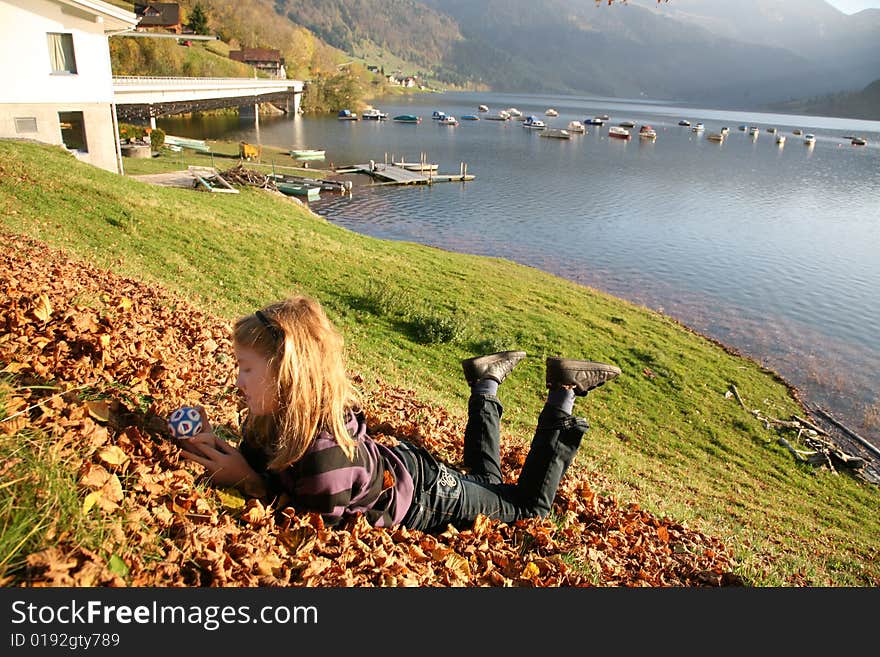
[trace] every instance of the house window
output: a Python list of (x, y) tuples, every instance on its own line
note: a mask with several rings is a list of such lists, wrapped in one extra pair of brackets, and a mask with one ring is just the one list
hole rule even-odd
[(58, 113), (61, 130), (62, 140), (66, 149), (83, 152), (88, 152), (83, 113), (81, 112), (60, 112)]
[(77, 72), (72, 33), (47, 33), (51, 69), (53, 74), (76, 74)]
[(15, 117), (14, 121), (16, 133), (37, 133), (37, 122), (35, 117)]

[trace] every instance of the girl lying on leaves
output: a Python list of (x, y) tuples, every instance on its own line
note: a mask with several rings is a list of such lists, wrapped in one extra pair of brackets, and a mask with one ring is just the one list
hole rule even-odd
[(496, 394), (499, 386), (526, 354), (521, 351), (504, 351), (461, 361), (470, 392), (463, 453), (464, 473), (445, 465), (421, 447), (404, 441), (393, 447), (371, 440), (355, 390), (346, 373), (342, 338), (316, 300), (297, 295), (237, 320), (232, 339), (239, 370), (236, 384), (246, 399), (248, 413), (242, 427), (242, 441), (238, 449), (214, 434), (202, 410), (205, 431), (186, 441), (184, 456), (204, 466), (209, 477), (220, 486), (236, 486), (245, 494), (261, 498), (288, 495), (295, 510), (319, 512), (330, 527), (357, 513), (379, 528), (400, 525), (429, 532), (443, 531), (450, 525), (466, 529), (481, 514), (505, 522), (548, 515), (560, 481), (577, 452), (588, 423), (572, 415), (574, 399), (618, 376), (622, 370), (609, 364), (552, 357), (546, 359), (547, 400), (538, 420), (531, 447), (516, 483), (503, 483), (500, 458), (500, 421), (503, 409)]

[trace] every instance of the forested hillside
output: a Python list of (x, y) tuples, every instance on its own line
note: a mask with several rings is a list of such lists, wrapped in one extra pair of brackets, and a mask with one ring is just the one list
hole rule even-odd
[(275, 9), (281, 15), (309, 29), (330, 45), (358, 56), (368, 44), (375, 44), (427, 70), (435, 69), (449, 53), (453, 44), (462, 38), (457, 24), (453, 18), (412, 0), (275, 0)]
[(834, 94), (777, 104), (772, 108), (784, 112), (816, 115), (865, 119), (870, 120), (880, 120), (880, 80), (876, 80), (862, 90), (857, 92)]

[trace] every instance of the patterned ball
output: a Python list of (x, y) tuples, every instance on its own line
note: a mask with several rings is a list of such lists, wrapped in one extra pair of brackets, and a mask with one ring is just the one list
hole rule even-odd
[(200, 413), (196, 408), (188, 406), (184, 406), (173, 412), (169, 418), (168, 423), (169, 429), (174, 436), (178, 438), (189, 438), (201, 432), (202, 428), (202, 422)]

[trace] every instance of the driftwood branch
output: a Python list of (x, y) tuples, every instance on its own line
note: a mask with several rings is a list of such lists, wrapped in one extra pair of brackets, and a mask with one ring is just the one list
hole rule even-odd
[[(809, 421), (796, 415), (790, 421), (763, 415), (759, 409), (748, 409), (735, 385), (731, 384), (724, 397), (735, 397), (740, 406), (760, 421), (767, 430), (775, 429), (797, 431), (795, 441), (804, 444), (809, 450), (798, 449), (784, 437), (779, 436), (777, 442), (785, 447), (798, 461), (815, 465), (826, 465), (832, 472), (836, 472), (834, 464), (857, 470), (868, 464), (865, 458), (845, 453), (831, 438), (831, 434)], [(876, 453), (880, 453), (875, 447), (817, 407), (817, 412), (851, 436), (863, 442)]]
[(880, 455), (880, 449), (851, 429), (817, 406), (814, 408), (819, 414), (853, 438), (857, 440), (879, 457)]
[(740, 403), (741, 407), (748, 410), (742, 399), (736, 386), (737, 385), (731, 384), (730, 387), (736, 399)]

